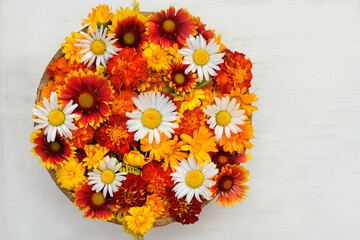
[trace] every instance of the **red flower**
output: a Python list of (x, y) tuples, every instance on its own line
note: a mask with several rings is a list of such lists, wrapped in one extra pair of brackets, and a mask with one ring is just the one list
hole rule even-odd
[(175, 193), (172, 193), (171, 198), (169, 212), (172, 217), (174, 217), (176, 221), (181, 223), (184, 224), (192, 224), (199, 220), (197, 215), (200, 214), (201, 210), (201, 203), (194, 198), (192, 200), (189, 205), (187, 202), (185, 197), (178, 199), (179, 198), (175, 197)]
[(147, 71), (145, 71), (147, 67), (147, 63), (143, 56), (139, 53), (136, 53), (135, 49), (126, 47), (119, 52), (119, 54), (110, 59), (107, 68), (107, 73), (110, 77), (112, 83), (115, 89), (120, 91), (122, 87), (126, 90), (132, 91), (136, 89), (138, 85), (139, 80), (145, 82), (148, 77)]
[(97, 143), (101, 144), (100, 145), (120, 154), (124, 154), (130, 151), (130, 146), (135, 146), (139, 143), (134, 140), (134, 134), (127, 131), (126, 123), (128, 118), (124, 116), (124, 117), (117, 115), (112, 115), (109, 120), (107, 124), (103, 124), (100, 128), (97, 129), (95, 137)]
[(31, 151), (37, 156), (40, 156), (40, 163), (43, 163), (44, 168), (45, 167), (54, 169), (57, 164), (60, 164), (67, 160), (67, 159), (75, 157), (75, 148), (66, 138), (62, 137), (61, 139), (59, 135), (56, 136), (55, 141), (48, 143), (44, 134), (41, 130), (37, 130), (32, 133), (30, 141), (36, 145)]
[(90, 217), (93, 221), (95, 218), (102, 219), (105, 221), (110, 220), (114, 217), (111, 211), (115, 211), (117, 208), (115, 202), (113, 198), (104, 198), (102, 192), (97, 193), (91, 190), (93, 185), (89, 185), (86, 182), (77, 193), (73, 194), (76, 199), (73, 204), (80, 207), (78, 209), (85, 212), (84, 216), (85, 218)]
[(191, 35), (195, 35), (196, 33), (194, 22), (191, 15), (186, 10), (181, 8), (176, 13), (174, 7), (170, 6), (166, 11), (162, 10), (156, 13), (148, 19), (147, 28), (148, 33), (151, 43), (157, 44), (159, 41), (161, 45), (167, 48), (173, 46), (174, 43), (177, 43), (181, 46), (186, 44), (186, 39)]
[(235, 52), (225, 49), (224, 62), (220, 66), (221, 70), (217, 72), (217, 77), (216, 75), (214, 79), (218, 90), (223, 94), (231, 93), (229, 92), (234, 89), (246, 87), (247, 88), (251, 87), (252, 74), (251, 72), (252, 64), (249, 59), (245, 59), (245, 55), (241, 53)]
[(161, 166), (161, 163), (157, 161), (151, 161), (151, 162), (145, 165), (142, 169), (142, 178), (148, 182), (148, 186), (147, 188), (149, 193), (153, 194), (157, 194), (158, 196), (163, 197), (169, 194), (172, 188), (172, 182), (171, 178), (170, 173), (172, 173), (171, 168), (170, 168), (166, 171), (165, 172)]

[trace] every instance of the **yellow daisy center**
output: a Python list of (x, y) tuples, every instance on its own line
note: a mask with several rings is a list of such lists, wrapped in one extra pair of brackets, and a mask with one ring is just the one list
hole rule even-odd
[(53, 126), (58, 126), (62, 125), (65, 121), (65, 114), (60, 110), (53, 110), (49, 113), (48, 118), (49, 123)]
[(142, 116), (142, 122), (144, 126), (150, 129), (153, 129), (158, 127), (161, 123), (162, 117), (159, 111), (158, 111), (154, 109), (149, 109), (145, 111)]
[(129, 32), (127, 33), (123, 36), (123, 38), (124, 42), (128, 45), (130, 45), (134, 43), (135, 39), (135, 37), (133, 33)]
[(174, 82), (179, 85), (183, 84), (185, 82), (185, 78), (183, 74), (179, 73), (177, 73), (174, 77)]
[(198, 170), (191, 170), (186, 176), (186, 182), (189, 187), (193, 188), (197, 188), (201, 186), (203, 184), (204, 180), (204, 176), (202, 172)]
[(210, 56), (208, 52), (206, 50), (202, 49), (199, 49), (195, 51), (193, 55), (193, 59), (195, 63), (196, 64), (202, 66), (207, 64), (210, 58)]
[(104, 42), (100, 40), (96, 40), (92, 42), (90, 46), (92, 52), (97, 55), (102, 55), (106, 50), (106, 46)]
[(228, 163), (228, 157), (224, 155), (220, 155), (222, 156), (219, 156), (218, 160), (221, 164), (225, 164)]
[(230, 116), (229, 112), (222, 110), (224, 111), (219, 111), (216, 115), (216, 122), (221, 126), (225, 126), (229, 124), (231, 119), (231, 114)]
[(58, 142), (51, 142), (50, 145), (51, 150), (53, 150), (55, 152), (59, 151), (61, 147), (60, 143)]
[(87, 109), (92, 107), (94, 103), (94, 97), (90, 94), (86, 92), (85, 93), (81, 93), (79, 97), (78, 98), (79, 105), (83, 108)]
[(107, 169), (106, 170), (102, 172), (101, 177), (102, 182), (106, 183), (104, 184), (109, 184), (113, 182), (115, 178), (115, 174), (113, 170)]
[(99, 205), (97, 206), (104, 204), (105, 200), (105, 198), (104, 198), (102, 193), (100, 192), (98, 193), (94, 193), (91, 198), (93, 204), (94, 203), (95, 205)]
[(169, 33), (174, 31), (176, 27), (175, 22), (169, 19), (167, 19), (167, 20), (163, 22), (163, 28), (166, 32), (170, 32)]

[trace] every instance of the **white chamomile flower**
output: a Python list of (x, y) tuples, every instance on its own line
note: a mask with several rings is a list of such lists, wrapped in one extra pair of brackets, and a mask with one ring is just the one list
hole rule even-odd
[(243, 130), (236, 125), (242, 125), (244, 124), (243, 120), (247, 118), (245, 114), (245, 110), (239, 110), (240, 104), (236, 104), (236, 100), (234, 97), (229, 104), (229, 96), (220, 99), (215, 96), (216, 105), (208, 105), (207, 108), (203, 109), (204, 113), (210, 116), (210, 118), (207, 122), (213, 130), (214, 126), (215, 127), (214, 131), (216, 136), (216, 140), (221, 140), (224, 130), (226, 135), (229, 139), (232, 131), (235, 135)]
[(151, 144), (154, 138), (157, 145), (161, 140), (160, 133), (163, 133), (171, 139), (171, 133), (175, 132), (173, 129), (179, 126), (171, 122), (178, 120), (179, 117), (177, 112), (173, 112), (176, 110), (176, 105), (165, 95), (161, 93), (148, 92), (146, 93), (140, 93), (137, 98), (132, 98), (132, 100), (136, 106), (140, 111), (126, 112), (126, 116), (131, 119), (127, 121), (127, 127), (129, 132), (136, 132), (134, 136), (134, 140), (138, 141), (143, 138), (149, 133), (149, 143)]
[(120, 162), (116, 166), (117, 158), (111, 158), (107, 155), (101, 163), (100, 161), (100, 169), (94, 169), (93, 172), (89, 172), (88, 175), (91, 176), (87, 178), (89, 179), (88, 185), (94, 184), (92, 191), (96, 191), (97, 193), (103, 190), (103, 195), (105, 198), (108, 192), (112, 198), (114, 193), (118, 191), (117, 186), (121, 186), (123, 184), (120, 182), (126, 179), (127, 172), (118, 172), (122, 165)]
[(45, 128), (44, 133), (47, 137), (47, 142), (53, 142), (56, 137), (56, 133), (59, 132), (60, 136), (64, 136), (70, 139), (72, 138), (72, 134), (70, 130), (76, 130), (77, 128), (73, 122), (73, 118), (80, 117), (78, 114), (71, 114), (79, 104), (72, 104), (73, 102), (72, 100), (65, 106), (63, 110), (58, 106), (58, 101), (56, 92), (52, 92), (50, 96), (50, 103), (45, 97), (42, 102), (44, 107), (37, 105), (32, 110), (33, 114), (40, 119), (33, 119), (34, 122), (39, 124), (35, 126), (35, 129), (40, 129)]
[(212, 39), (208, 44), (201, 34), (198, 34), (195, 39), (191, 34), (186, 40), (188, 48), (179, 49), (177, 52), (184, 56), (183, 64), (189, 64), (185, 71), (185, 75), (191, 71), (194, 72), (196, 71), (199, 79), (200, 84), (204, 78), (208, 81), (211, 75), (212, 77), (217, 75), (214, 70), (220, 70), (219, 66), (224, 60), (222, 59), (225, 53), (217, 53), (220, 49), (219, 45), (215, 43), (215, 39)]
[(96, 67), (100, 67), (100, 64), (106, 67), (107, 62), (113, 55), (117, 55), (117, 52), (122, 49), (116, 47), (112, 45), (118, 40), (116, 39), (111, 40), (115, 34), (112, 34), (106, 37), (108, 29), (106, 27), (104, 30), (102, 25), (99, 30), (97, 26), (94, 33), (90, 27), (90, 32), (91, 36), (86, 33), (81, 32), (86, 39), (75, 39), (81, 43), (73, 45), (84, 48), (82, 51), (78, 52), (78, 54), (84, 54), (82, 58), (81, 57), (81, 62), (88, 63), (86, 67), (90, 67), (96, 59)]
[(183, 159), (179, 164), (179, 166), (175, 166), (175, 172), (171, 173), (172, 179), (176, 185), (173, 189), (175, 192), (175, 196), (179, 199), (186, 195), (186, 199), (187, 203), (190, 203), (194, 196), (200, 202), (202, 202), (200, 196), (203, 196), (206, 200), (210, 200), (212, 195), (209, 189), (217, 182), (209, 180), (213, 177), (218, 174), (218, 169), (216, 169), (216, 165), (212, 162), (209, 163), (205, 162), (203, 168), (200, 168), (199, 162), (192, 155), (187, 159)]

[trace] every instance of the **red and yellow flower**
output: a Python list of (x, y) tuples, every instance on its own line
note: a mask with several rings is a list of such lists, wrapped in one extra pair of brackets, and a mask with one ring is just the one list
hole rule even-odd
[(242, 166), (234, 165), (225, 165), (222, 169), (220, 174), (213, 179), (217, 182), (210, 190), (215, 194), (220, 194), (216, 202), (224, 206), (231, 206), (235, 205), (245, 199), (246, 195), (246, 191), (250, 188), (244, 184), (248, 181), (249, 171)]
[(166, 76), (164, 80), (167, 82), (169, 87), (171, 88), (178, 94), (190, 92), (196, 85), (198, 81), (197, 75), (191, 72), (187, 74), (185, 74), (185, 70), (187, 67), (187, 65), (183, 65), (182, 63), (178, 61), (174, 61), (174, 63), (172, 64), (170, 69), (166, 72)]
[(90, 217), (93, 221), (96, 218), (101, 219), (105, 221), (111, 220), (114, 216), (112, 212), (117, 209), (115, 202), (113, 198), (104, 198), (102, 191), (97, 193), (91, 190), (93, 186), (86, 183), (77, 192), (72, 195), (75, 197), (74, 205), (78, 206), (80, 211), (85, 211), (84, 218)]
[(187, 10), (182, 8), (176, 11), (174, 7), (170, 6), (166, 11), (162, 10), (156, 13), (148, 19), (147, 24), (147, 34), (148, 32), (150, 42), (155, 44), (159, 43), (167, 48), (172, 46), (175, 42), (181, 45), (187, 44), (185, 39), (189, 37), (189, 35), (194, 35), (197, 33), (195, 29), (195, 25), (191, 15), (187, 11)]
[(75, 147), (64, 137), (60, 138), (58, 134), (53, 142), (47, 142), (46, 137), (41, 130), (37, 130), (30, 135), (30, 141), (36, 145), (31, 151), (36, 156), (40, 156), (40, 163), (43, 163), (43, 167), (54, 169), (57, 165), (65, 162), (69, 159), (75, 157)]
[(69, 101), (73, 100), (73, 102), (79, 104), (75, 112), (81, 116), (78, 122), (79, 126), (82, 127), (89, 125), (95, 128), (100, 126), (100, 123), (107, 119), (110, 113), (109, 105), (111, 101), (113, 90), (111, 86), (105, 77), (97, 72), (93, 72), (89, 69), (84, 71), (80, 70), (71, 72), (66, 76), (65, 84), (58, 89), (58, 96), (63, 105), (66, 105)]

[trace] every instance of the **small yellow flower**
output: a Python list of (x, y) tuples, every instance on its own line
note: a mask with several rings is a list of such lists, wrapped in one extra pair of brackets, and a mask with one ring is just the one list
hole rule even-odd
[(86, 152), (87, 157), (83, 159), (83, 165), (89, 169), (94, 168), (99, 169), (100, 165), (100, 162), (103, 161), (103, 160), (105, 156), (109, 151), (110, 150), (105, 147), (102, 147), (98, 144), (94, 145), (86, 145), (84, 148), (85, 154)]
[(145, 156), (138, 151), (130, 151), (130, 152), (124, 155), (124, 159), (123, 159), (125, 164), (130, 165), (136, 167), (142, 167), (148, 162), (146, 161), (145, 160)]
[(173, 140), (170, 140), (171, 144), (172, 143), (169, 150), (165, 155), (163, 161), (164, 159), (164, 163), (161, 165), (166, 172), (170, 164), (170, 166), (173, 172), (175, 170), (174, 167), (179, 165), (179, 162), (183, 159), (187, 157), (188, 155), (187, 153), (182, 151), (181, 148), (185, 143), (184, 141), (178, 141), (178, 137), (179, 136), (175, 135)]
[(153, 223), (155, 222), (155, 219), (152, 212), (151, 211), (149, 206), (145, 206), (141, 207), (131, 207), (129, 211), (129, 215), (125, 216), (125, 220), (128, 230), (129, 230), (133, 233), (138, 234), (144, 234), (153, 227)]
[(169, 64), (171, 57), (160, 45), (150, 44), (146, 44), (144, 48), (143, 55), (143, 56), (146, 60), (151, 70), (158, 72), (160, 72), (169, 68)]
[(240, 109), (246, 110), (245, 111), (245, 112), (247, 116), (251, 116), (253, 111), (257, 110), (258, 109), (256, 106), (250, 105), (254, 102), (258, 101), (258, 99), (254, 93), (249, 94), (246, 87), (241, 88), (243, 89), (238, 88), (231, 90), (230, 95), (229, 93), (230, 98), (236, 98), (236, 102), (239, 103), (240, 103)]
[(140, 140), (140, 147), (141, 151), (145, 152), (149, 152), (149, 160), (155, 160), (159, 161), (165, 157), (171, 150), (171, 146), (173, 145), (173, 141), (172, 141), (163, 133), (160, 134), (161, 140), (158, 144), (154, 140), (150, 145), (148, 137), (146, 137)]
[(74, 190), (75, 191), (79, 190), (83, 184), (84, 184), (87, 179), (85, 175), (85, 167), (75, 159), (70, 159), (60, 167), (56, 170), (56, 172), (57, 182), (61, 184), (61, 187), (66, 189), (70, 191)]
[(76, 32), (72, 32), (71, 35), (71, 37), (67, 37), (65, 38), (65, 42), (60, 45), (63, 47), (62, 53), (63, 52), (64, 53), (64, 57), (67, 61), (68, 59), (71, 65), (72, 64), (75, 62), (80, 63), (81, 59), (83, 56), (83, 54), (78, 54), (78, 52), (82, 51), (82, 48), (74, 45), (74, 44), (78, 44), (81, 43), (76, 40), (79, 39), (85, 39), (85, 37), (80, 33)]
[(83, 19), (83, 21), (82, 25), (90, 24), (90, 26), (94, 32), (96, 26), (103, 25), (105, 25), (106, 26), (110, 21), (113, 16), (113, 13), (109, 12), (111, 11), (111, 9), (108, 5), (102, 4), (104, 5), (100, 5), (95, 8), (92, 9), (92, 13), (89, 13), (88, 15), (88, 19)]

